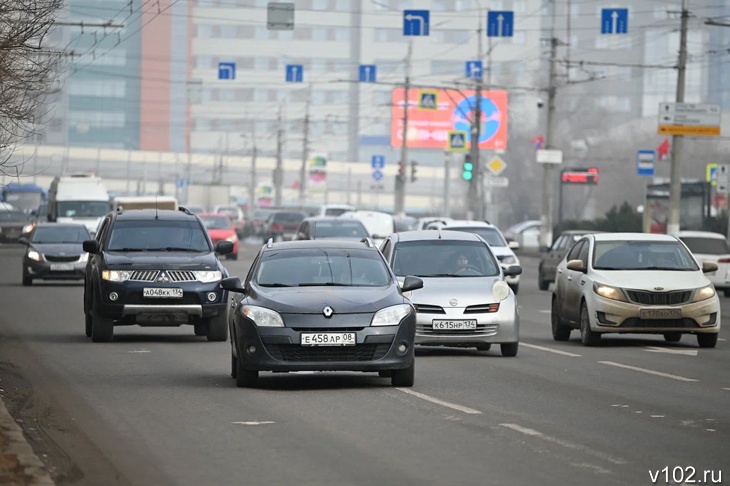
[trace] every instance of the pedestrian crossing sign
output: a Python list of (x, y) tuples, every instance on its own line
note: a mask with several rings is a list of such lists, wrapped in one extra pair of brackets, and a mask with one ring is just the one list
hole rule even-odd
[(437, 91), (427, 91), (423, 90), (419, 92), (419, 103), (418, 105), (419, 109), (438, 110), (438, 104)]
[(464, 152), (468, 150), (467, 141), (467, 131), (448, 131), (448, 151), (457, 152)]

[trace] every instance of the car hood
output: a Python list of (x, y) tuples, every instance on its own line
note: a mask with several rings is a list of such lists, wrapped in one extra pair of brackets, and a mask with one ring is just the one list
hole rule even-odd
[[(492, 287), (496, 281), (501, 279), (497, 276), (492, 277), (462, 277), (440, 278), (418, 277), (423, 280), (423, 287), (411, 292), (410, 300), (414, 305), (425, 304), (439, 306), (445, 308), (461, 308), (473, 305), (491, 303), (496, 302), (492, 295)], [(454, 299), (458, 302), (455, 306), (451, 304)]]
[(30, 247), (40, 253), (48, 255), (64, 256), (79, 255), (84, 253), (81, 243), (62, 244), (56, 243), (32, 243)]
[(252, 291), (249, 296), (252, 305), (257, 305), (275, 310), (280, 313), (315, 314), (321, 314), (326, 305), (330, 307), (338, 314), (349, 313), (373, 313), (385, 307), (403, 302), (402, 297), (395, 301), (393, 287), (300, 287), (278, 288), (263, 288), (252, 284)]
[(106, 252), (106, 262), (109, 267), (127, 267), (157, 269), (162, 265), (167, 269), (217, 269), (217, 259), (213, 253), (165, 252), (134, 252), (130, 253), (112, 252)]
[(700, 271), (623, 271), (594, 271), (593, 276), (595, 282), (628, 289), (633, 289), (651, 291), (655, 291), (659, 290), (666, 291), (689, 289), (702, 287), (710, 284), (709, 279)]

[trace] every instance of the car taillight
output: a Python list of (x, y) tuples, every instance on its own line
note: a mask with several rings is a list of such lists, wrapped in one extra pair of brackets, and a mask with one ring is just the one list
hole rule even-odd
[(720, 258), (718, 261), (718, 263), (730, 263), (730, 258)]
[(283, 226), (278, 224), (272, 224), (271, 226), (271, 230), (274, 231), (279, 231), (283, 230)]

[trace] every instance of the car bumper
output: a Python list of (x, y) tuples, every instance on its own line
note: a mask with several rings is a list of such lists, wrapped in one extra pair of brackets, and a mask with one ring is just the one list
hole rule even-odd
[(86, 262), (80, 263), (55, 263), (43, 261), (37, 262), (26, 258), (23, 262), (24, 275), (33, 279), (52, 280), (84, 280)]
[[(188, 323), (194, 324), (200, 319), (213, 317), (223, 314), (227, 308), (228, 293), (219, 288), (219, 282), (210, 283), (188, 282), (176, 284), (162, 284), (155, 282), (110, 282), (104, 281), (101, 285), (101, 301), (97, 305), (97, 312), (103, 315), (120, 321), (120, 325), (126, 324), (155, 325), (176, 325)], [(143, 297), (143, 288), (183, 288), (183, 298), (155, 298)], [(215, 294), (215, 300), (210, 300), (208, 294)], [(113, 300), (112, 293), (116, 293), (116, 300)]]
[[(604, 333), (629, 333), (700, 332), (717, 333), (721, 325), (721, 314), (719, 302), (717, 296), (699, 302), (686, 304), (679, 306), (651, 306), (612, 300), (601, 297), (594, 294), (588, 306), (592, 330)], [(675, 311), (681, 308), (681, 317), (647, 318), (642, 318), (642, 309)]]
[[(313, 347), (301, 345), (300, 331), (290, 328), (266, 328), (256, 327), (253, 322), (245, 318), (234, 319), (234, 327), (236, 354), (245, 369), (263, 371), (380, 371), (406, 368), (412, 364), (414, 357), (414, 346), (415, 320), (413, 316), (409, 316), (397, 326), (369, 327), (370, 315), (365, 326), (355, 331), (357, 344), (353, 346), (325, 346)], [(347, 331), (346, 329), (327, 328), (320, 331), (333, 332)], [(405, 350), (399, 350), (400, 345), (405, 345)], [(320, 329), (309, 329), (315, 331)]]
[[(489, 343), (511, 343), (519, 341), (519, 317), (514, 296), (510, 295), (507, 299), (501, 301), (497, 312), (464, 314), (464, 308), (444, 308), (445, 314), (417, 313), (416, 344), (421, 345), (468, 346)], [(466, 319), (477, 319), (477, 330), (434, 330), (433, 325), (433, 320), (463, 320)]]

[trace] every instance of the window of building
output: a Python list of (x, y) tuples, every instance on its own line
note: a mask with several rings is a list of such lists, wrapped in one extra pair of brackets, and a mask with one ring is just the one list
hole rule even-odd
[(525, 13), (526, 11), (526, 2), (523, 0), (515, 0), (513, 3), (513, 11), (516, 13)]
[(254, 101), (260, 102), (264, 102), (269, 101), (269, 90), (264, 88), (254, 88), (253, 93), (253, 94)]
[(195, 37), (202, 38), (213, 38), (213, 30), (211, 25), (207, 24), (197, 24), (195, 27)]
[(210, 131), (211, 126), (210, 121), (210, 119), (200, 117), (202, 118), (195, 118), (194, 123), (195, 131), (206, 132)]
[(318, 41), (326, 41), (328, 36), (328, 29), (324, 27), (313, 27), (315, 28), (311, 28), (311, 40)]
[(327, 101), (327, 94), (325, 91), (319, 90), (313, 90), (311, 94), (311, 103), (315, 104), (316, 105), (322, 105), (326, 103)]
[(373, 92), (373, 103), (377, 106), (390, 106), (392, 99), (391, 90), (386, 91), (380, 90)]
[(436, 60), (431, 62), (431, 73), (436, 74), (458, 74), (464, 72), (464, 61), (456, 61)]
[(307, 27), (300, 27), (294, 30), (294, 39), (299, 40), (311, 40), (312, 38), (312, 30), (314, 29)]
[(351, 0), (336, 0), (335, 5), (335, 9), (341, 11), (350, 11), (351, 6), (352, 6)]
[(127, 61), (127, 50), (116, 47), (109, 50), (103, 55), (97, 58), (92, 62), (96, 66), (125, 66)]
[(572, 18), (576, 18), (580, 16), (580, 4), (574, 3), (572, 3), (570, 7), (570, 15)]
[(233, 39), (237, 37), (237, 27), (233, 25), (221, 25), (220, 28), (220, 38), (229, 39)]
[(345, 42), (351, 40), (351, 32), (349, 28), (341, 27), (339, 27), (335, 29), (335, 40), (337, 41), (341, 41)]
[(328, 0), (312, 0), (311, 4), (311, 8), (314, 10), (327, 10), (329, 9)]
[(73, 96), (105, 97), (112, 98), (121, 98), (125, 97), (126, 91), (126, 82), (123, 80), (110, 80), (72, 79), (69, 89), (69, 94)]

